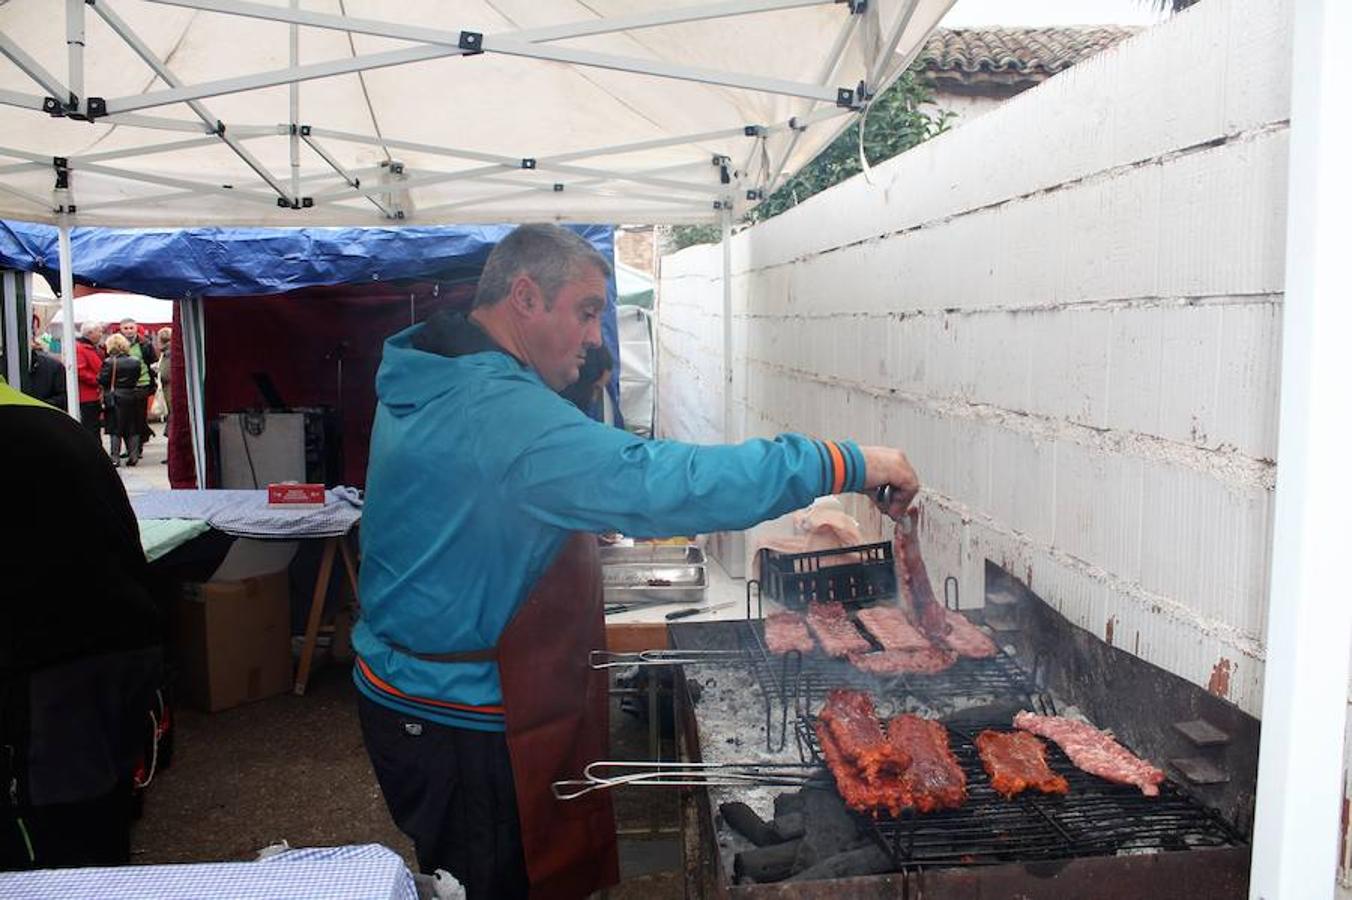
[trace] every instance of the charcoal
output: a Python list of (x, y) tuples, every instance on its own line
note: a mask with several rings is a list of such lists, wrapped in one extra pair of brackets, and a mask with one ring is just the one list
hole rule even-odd
[(805, 834), (805, 821), (802, 812), (795, 812), (776, 816), (771, 825), (773, 830), (780, 840), (786, 841), (801, 837)]
[(782, 880), (792, 874), (798, 847), (798, 840), (786, 843), (758, 848), (737, 853), (734, 857), (734, 874), (739, 881), (746, 879), (759, 883), (764, 883)]
[(853, 849), (863, 840), (855, 821), (836, 792), (821, 790), (804, 791), (804, 808), (803, 812), (805, 832), (800, 844), (798, 856), (795, 862), (795, 870), (807, 869), (848, 849)]
[(805, 881), (867, 876), (880, 874), (891, 870), (893, 867), (887, 853), (873, 843), (862, 847), (833, 855), (810, 867), (790, 876), (786, 881)]
[(740, 802), (720, 803), (719, 811), (725, 823), (759, 847), (780, 843), (783, 841), (767, 823), (760, 818), (747, 804)]
[(789, 813), (802, 813), (804, 803), (802, 791), (780, 793), (774, 797), (774, 817), (777, 819)]

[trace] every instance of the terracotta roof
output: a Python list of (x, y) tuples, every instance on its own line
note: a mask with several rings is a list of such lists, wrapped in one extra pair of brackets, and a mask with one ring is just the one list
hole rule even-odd
[(975, 28), (937, 29), (927, 41), (914, 66), (940, 86), (1007, 86), (1023, 89), (1039, 82), (1138, 32), (1141, 28), (1113, 25), (1028, 28)]

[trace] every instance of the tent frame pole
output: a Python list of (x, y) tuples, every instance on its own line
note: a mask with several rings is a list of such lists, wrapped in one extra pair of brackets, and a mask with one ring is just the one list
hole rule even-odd
[(726, 204), (720, 213), (722, 269), (722, 311), (724, 390), (723, 429), (723, 439), (725, 443), (733, 443), (740, 439), (734, 426), (734, 394), (736, 383), (734, 364), (732, 269), (731, 246), (732, 215), (731, 210)]
[(1352, 324), (1345, 290), (1352, 273), (1345, 242), (1345, 210), (1352, 201), (1352, 176), (1345, 164), (1352, 152), (1352, 125), (1344, 114), (1352, 102), (1352, 73), (1346, 66), (1340, 40), (1352, 30), (1352, 6), (1342, 0), (1309, 0), (1294, 7), (1284, 300), (1282, 304), (1281, 390), (1262, 710), (1250, 891), (1255, 900), (1331, 898), (1334, 894), (1340, 846), (1340, 811), (1344, 809), (1345, 725), (1348, 714), (1349, 648), (1352, 620), (1343, 574), (1347, 510), (1352, 504), (1352, 476), (1344, 457), (1349, 438), (1345, 387), (1352, 382), (1352, 359), (1346, 347)]
[(79, 422), (80, 418), (78, 367), (75, 343), (73, 259), (69, 215), (63, 212), (58, 219), (58, 250), (59, 256), (62, 320), (62, 356), (65, 366), (65, 376), (67, 392), (67, 412)]

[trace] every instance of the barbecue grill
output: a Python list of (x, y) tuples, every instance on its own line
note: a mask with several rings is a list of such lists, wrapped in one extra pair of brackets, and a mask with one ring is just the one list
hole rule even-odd
[[(1054, 743), (1047, 746), (1048, 767), (1069, 781), (1068, 795), (1047, 795), (1030, 789), (1008, 801), (993, 790), (973, 741), (985, 727), (1009, 732), (1008, 720), (948, 729), (950, 745), (967, 779), (967, 800), (960, 808), (921, 814), (905, 813), (898, 817), (856, 815), (861, 825), (890, 857), (896, 869), (985, 865), (1014, 861), (1056, 860), (1079, 857), (1242, 846), (1242, 838), (1217, 813), (1197, 803), (1172, 781), (1162, 783), (1158, 797), (1145, 797), (1137, 787), (1115, 784), (1079, 770)], [(802, 760), (824, 765), (817, 736), (815, 716), (798, 716), (795, 731)]]

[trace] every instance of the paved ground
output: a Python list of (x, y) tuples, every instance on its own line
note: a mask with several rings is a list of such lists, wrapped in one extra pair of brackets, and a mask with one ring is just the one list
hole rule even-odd
[[(164, 434), (166, 427), (164, 423), (153, 422), (150, 427), (157, 433), (143, 448), (142, 458), (136, 467), (127, 467), (125, 458), (118, 471), (128, 495), (132, 497), (149, 491), (169, 489), (168, 468), (163, 462), (166, 458), (167, 444)], [(103, 445), (106, 451), (108, 444), (106, 435), (103, 439)]]
[[(288, 694), (214, 714), (181, 709), (177, 720), (176, 745), (171, 768), (158, 774), (147, 794), (143, 817), (133, 831), (133, 863), (143, 864), (252, 859), (257, 849), (285, 838), (294, 847), (376, 842), (390, 846), (413, 864), (411, 845), (391, 823), (361, 741), (349, 668), (330, 664), (316, 673), (304, 698)], [(637, 788), (616, 797), (622, 832), (659, 826), (668, 833), (624, 835), (621, 853), (624, 882), (609, 893), (610, 900), (663, 900), (682, 897), (679, 850), (671, 830), (676, 822), (675, 794)], [(626, 714), (614, 715), (613, 750), (617, 758), (642, 758), (646, 753), (646, 728)]]

